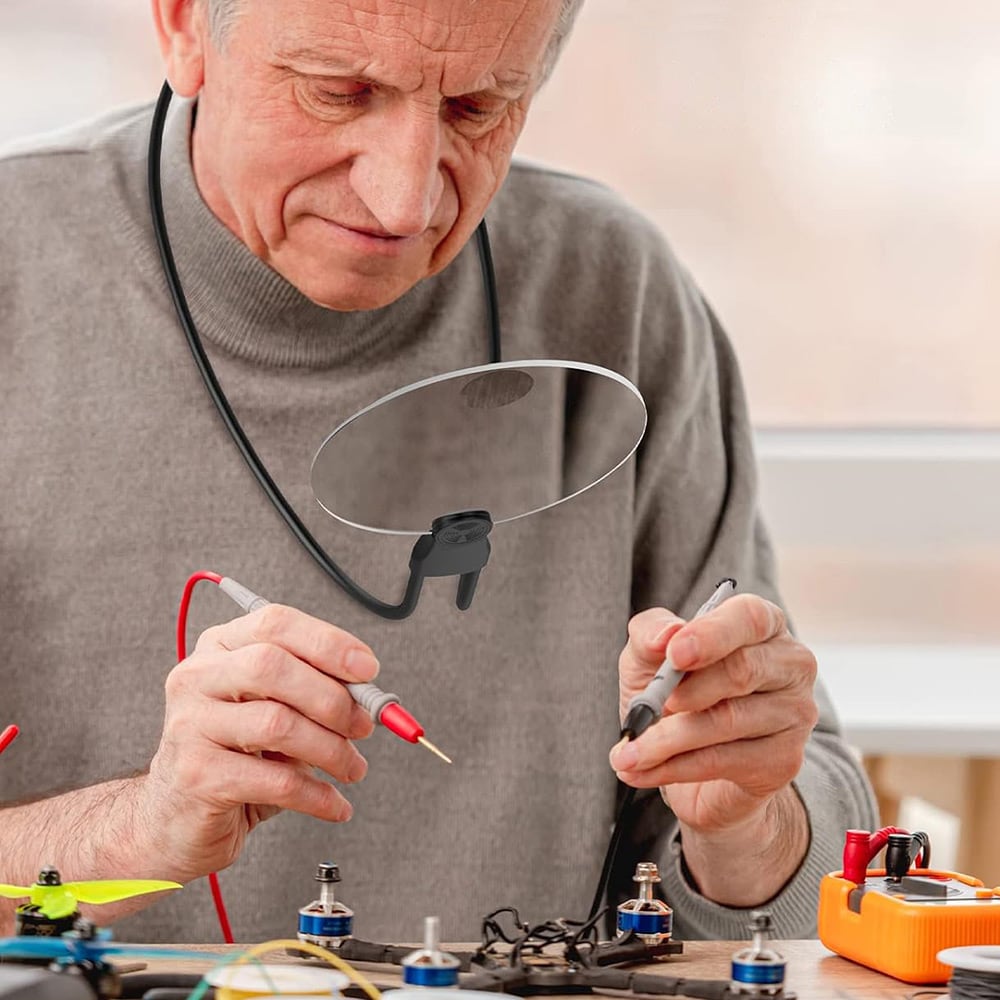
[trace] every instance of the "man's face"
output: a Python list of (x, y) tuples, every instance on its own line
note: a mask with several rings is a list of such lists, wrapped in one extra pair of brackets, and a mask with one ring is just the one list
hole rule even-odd
[(520, 132), (561, 0), (249, 0), (220, 49), (204, 37), (205, 63), (194, 138), (194, 167), (200, 190), (215, 214), (255, 253), (313, 301), (340, 311), (383, 307), (450, 262), (469, 238), (506, 175), (516, 137)]

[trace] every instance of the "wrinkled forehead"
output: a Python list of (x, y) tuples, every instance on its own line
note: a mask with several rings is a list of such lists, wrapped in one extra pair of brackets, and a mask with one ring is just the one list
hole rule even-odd
[(409, 90), (425, 86), (433, 76), (445, 92), (461, 93), (485, 85), (529, 85), (539, 74), (562, 0), (250, 0), (243, 11), (264, 35), (261, 40), (274, 57), (309, 65), (302, 67), (318, 72), (350, 72), (378, 79), (391, 77), (393, 85)]

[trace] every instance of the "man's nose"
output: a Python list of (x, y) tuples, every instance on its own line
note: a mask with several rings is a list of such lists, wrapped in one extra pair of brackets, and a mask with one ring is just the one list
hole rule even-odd
[(414, 236), (426, 231), (438, 206), (444, 187), (441, 163), (442, 123), (435, 110), (402, 105), (383, 116), (371, 135), (364, 151), (356, 155), (350, 174), (351, 186), (386, 231), (397, 236)]

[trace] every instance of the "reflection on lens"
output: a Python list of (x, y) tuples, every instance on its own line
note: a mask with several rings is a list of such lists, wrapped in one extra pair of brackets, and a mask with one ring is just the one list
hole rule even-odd
[(487, 372), (471, 380), (462, 388), (461, 393), (469, 407), (476, 409), (490, 409), (508, 405), (524, 397), (531, 389), (535, 382), (528, 373), (518, 369), (501, 369)]

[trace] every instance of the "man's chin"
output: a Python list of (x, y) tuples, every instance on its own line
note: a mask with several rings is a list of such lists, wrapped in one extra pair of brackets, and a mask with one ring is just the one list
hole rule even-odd
[(303, 293), (316, 305), (330, 310), (343, 312), (368, 311), (379, 309), (389, 305), (404, 295), (413, 285), (380, 295), (366, 293), (346, 294), (340, 291), (334, 292), (321, 291), (316, 294)]
[(339, 274), (335, 271), (319, 276), (295, 275), (279, 269), (279, 273), (303, 295), (315, 304), (326, 309), (347, 312), (375, 310), (389, 305), (401, 297), (418, 283), (421, 278), (405, 277), (400, 275), (366, 276)]

